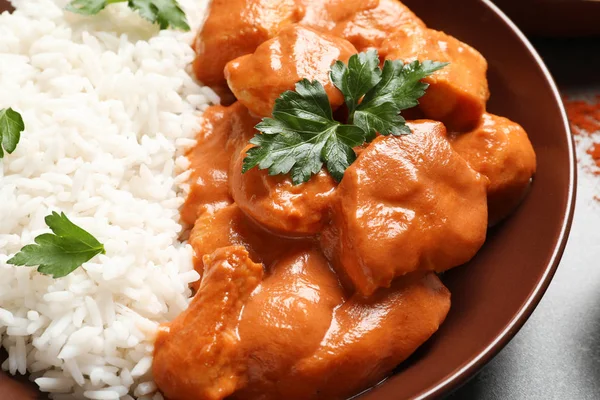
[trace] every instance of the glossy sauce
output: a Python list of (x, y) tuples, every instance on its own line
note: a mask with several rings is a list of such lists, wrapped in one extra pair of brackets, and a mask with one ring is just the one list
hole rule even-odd
[(307, 182), (300, 185), (293, 185), (288, 177), (280, 176), (270, 176), (266, 170), (253, 169), (242, 175), (242, 163), (246, 153), (243, 151), (234, 158), (232, 166), (232, 176), (230, 182), (230, 191), (238, 206), (251, 218), (267, 229), (278, 234), (291, 237), (317, 235), (329, 221), (329, 206), (337, 184), (327, 171), (322, 170)]
[(443, 122), (448, 129), (455, 131), (469, 131), (477, 126), (485, 109), (489, 94), (488, 85), (486, 77), (487, 67), (487, 61), (479, 52), (470, 46), (443, 32), (432, 30), (409, 24), (396, 31), (381, 43), (381, 54), (387, 59), (400, 59), (406, 62), (432, 60), (450, 63), (444, 68), (423, 80), (430, 85), (425, 95), (421, 98), (419, 107), (426, 117)]
[(349, 41), (361, 52), (373, 47), (379, 50), (383, 41), (391, 34), (397, 30), (399, 26), (412, 26), (425, 28), (425, 24), (405, 6), (396, 0), (380, 0), (378, 6), (359, 11), (336, 25), (331, 31), (332, 34), (340, 36)]
[(156, 351), (154, 356), (153, 373), (166, 397), (172, 399), (190, 400), (201, 399), (221, 399), (232, 393), (245, 378), (245, 368), (237, 334), (238, 322), (244, 303), (263, 278), (263, 265), (252, 262), (246, 250), (240, 246), (231, 246), (218, 249), (211, 255), (204, 257), (206, 269), (202, 284), (189, 307), (170, 324), (161, 328), (155, 342)]
[[(416, 274), (366, 298), (354, 293), (354, 282), (346, 279), (346, 266), (332, 265), (326, 255), (332, 248), (320, 245), (319, 236), (325, 237), (333, 223), (330, 219), (343, 192), (326, 172), (322, 172), (305, 184), (293, 186), (286, 176), (271, 177), (256, 169), (242, 175), (239, 162), (245, 153), (239, 138), (249, 138), (255, 133), (252, 124), (240, 123), (248, 114), (244, 107), (237, 103), (227, 108), (218, 106), (205, 113), (198, 144), (191, 154), (193, 176), (197, 175), (213, 181), (194, 185), (185, 208), (192, 216), (197, 215), (189, 240), (196, 254), (196, 268), (203, 278), (194, 285), (197, 292), (188, 310), (162, 329), (155, 345), (154, 378), (165, 395), (172, 400), (219, 400), (229, 396), (234, 399), (341, 399), (380, 380), (430, 336), (444, 319), (449, 307), (449, 294), (434, 274)], [(225, 197), (220, 175), (207, 172), (218, 168), (225, 171), (228, 163), (229, 197)], [(421, 122), (422, 135), (437, 135), (435, 122)], [(361, 151), (360, 157), (366, 157), (372, 145)], [(382, 250), (375, 246), (372, 250), (372, 258)], [(236, 123), (224, 124), (224, 115)], [(366, 351), (379, 342), (377, 351)]]
[(360, 293), (369, 297), (378, 287), (387, 287), (395, 277), (420, 270), (441, 272), (469, 261), (484, 243), (487, 229), (487, 179), (476, 172), (449, 145), (443, 123), (422, 120), (411, 123), (412, 135), (398, 137), (379, 137), (372, 142), (346, 171), (344, 178), (338, 187), (332, 213), (333, 221), (321, 236), (323, 247), (329, 258), (333, 260), (337, 270), (343, 270)]
[[(163, 325), (156, 339), (153, 378), (168, 400), (322, 400), (343, 400), (382, 380), (438, 329), (450, 308), (450, 294), (435, 274), (469, 261), (484, 243), (488, 221), (488, 205), (508, 199), (509, 187), (522, 189), (535, 170), (535, 154), (529, 148), (526, 133), (515, 123), (484, 113), (487, 98), (486, 61), (474, 49), (443, 33), (429, 30), (408, 8), (392, 0), (345, 1), (289, 0), (214, 0), (204, 29), (197, 36), (194, 68), (199, 79), (214, 86), (227, 83), (238, 101), (227, 107), (215, 106), (205, 112), (196, 147), (189, 152), (191, 192), (182, 210), (182, 219), (192, 227), (189, 242), (195, 251), (195, 267), (203, 278), (194, 285), (196, 293), (188, 309), (170, 323)], [(459, 66), (429, 78), (430, 90), (417, 110), (410, 110), (404, 115), (422, 115), (445, 122), (454, 131), (449, 142), (444, 124), (433, 120), (411, 121), (412, 136), (381, 137), (356, 149), (358, 157), (338, 184), (324, 169), (301, 185), (292, 185), (289, 176), (273, 176), (256, 168), (242, 174), (242, 163), (260, 117), (270, 116), (275, 99), (302, 77), (322, 82), (337, 117), (346, 114), (342, 97), (327, 77), (331, 64), (371, 45), (390, 58), (435, 58)]]
[(232, 199), (229, 193), (229, 172), (231, 156), (249, 141), (253, 133), (253, 127), (260, 120), (251, 116), (247, 109), (237, 102), (229, 107), (215, 106), (208, 109), (203, 116), (200, 131), (196, 139), (201, 144), (191, 149), (186, 155), (190, 163), (191, 174), (189, 179), (190, 193), (181, 211), (182, 221), (189, 226), (193, 225), (198, 217), (206, 212), (212, 213), (232, 203)]
[(198, 33), (194, 46), (197, 56), (193, 65), (196, 76), (202, 83), (212, 86), (225, 86), (225, 80), (223, 70), (227, 62), (244, 55), (253, 53), (260, 44), (274, 36), (285, 26), (299, 21), (303, 15), (295, 0), (212, 0), (208, 16), (203, 28)]
[(352, 17), (358, 12), (370, 10), (378, 6), (380, 0), (298, 0), (298, 4), (302, 7), (303, 13), (303, 17), (299, 23), (326, 32), (336, 28), (335, 27), (340, 23)]
[(225, 69), (225, 76), (229, 86), (240, 102), (256, 115), (263, 117), (271, 116), (275, 101), (283, 91), (294, 89), (295, 84), (303, 78), (311, 81), (316, 80), (323, 84), (333, 108), (339, 107), (344, 101), (342, 94), (334, 87), (329, 78), (330, 66), (337, 60), (347, 62), (349, 57), (357, 52), (352, 44), (341, 38), (321, 33), (314, 30), (297, 25), (291, 25), (281, 30), (277, 36), (261, 44), (254, 53), (240, 57), (228, 63)]
[(517, 206), (524, 197), (530, 184), (531, 179), (536, 171), (536, 155), (527, 134), (519, 124), (502, 117), (485, 113), (479, 126), (471, 132), (451, 135), (451, 143), (454, 149), (470, 164), (472, 168), (489, 178), (488, 197), (489, 220), (492, 225), (507, 217)]

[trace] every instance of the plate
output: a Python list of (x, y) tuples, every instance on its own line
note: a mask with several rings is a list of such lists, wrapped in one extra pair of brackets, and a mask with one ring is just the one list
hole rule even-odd
[(405, 0), (406, 4), (433, 29), (443, 30), (478, 49), (489, 62), (488, 77), (491, 95), (487, 110), (519, 122), (528, 133), (537, 155), (538, 169), (530, 193), (512, 216), (489, 232), (486, 244), (470, 263), (445, 273), (442, 279), (452, 293), (452, 305), (449, 315), (436, 334), (396, 374), (362, 396), (360, 400), (434, 399), (448, 393), (462, 385), (498, 353), (519, 330), (536, 307), (547, 288), (557, 268), (566, 244), (574, 210), (576, 179), (575, 153), (568, 122), (557, 87), (541, 58), (520, 30), (495, 4), (486, 0), (462, 0), (460, 6), (446, 0)]
[[(489, 111), (509, 118), (521, 124), (528, 132), (538, 158), (538, 171), (529, 194), (517, 211), (506, 221), (489, 232), (488, 240), (476, 257), (468, 264), (445, 273), (442, 278), (452, 293), (452, 309), (440, 330), (387, 380), (360, 396), (360, 400), (379, 400), (436, 398), (452, 391), (465, 382), (506, 345), (524, 323), (537, 305), (554, 275), (567, 240), (573, 213), (576, 181), (574, 149), (566, 115), (557, 89), (544, 63), (525, 37), (507, 17), (492, 3), (486, 0), (463, 0), (460, 7), (446, 0), (406, 0), (405, 4), (413, 9), (431, 28), (443, 30), (478, 49), (487, 58), (489, 65), (488, 77), (491, 93)], [(26, 400), (33, 398), (32, 392), (14, 389), (16, 382), (0, 375), (0, 390), (3, 399)], [(0, 0), (0, 10), (7, 8), (6, 1)]]

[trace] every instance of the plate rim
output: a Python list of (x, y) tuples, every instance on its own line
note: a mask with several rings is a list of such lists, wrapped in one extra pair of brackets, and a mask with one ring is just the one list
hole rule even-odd
[(499, 17), (518, 37), (533, 57), (541, 70), (559, 107), (564, 126), (564, 131), (567, 135), (567, 146), (569, 161), (569, 181), (565, 211), (557, 241), (543, 274), (522, 306), (502, 331), (495, 339), (473, 358), (439, 382), (420, 393), (415, 399), (420, 400), (433, 399), (449, 394), (462, 386), (478, 372), (500, 352), (514, 337), (533, 313), (547, 290), (558, 268), (568, 241), (572, 225), (575, 208), (577, 185), (577, 165), (574, 141), (565, 107), (557, 85), (553, 77), (544, 61), (527, 37), (507, 15), (490, 0), (482, 0), (480, 1)]

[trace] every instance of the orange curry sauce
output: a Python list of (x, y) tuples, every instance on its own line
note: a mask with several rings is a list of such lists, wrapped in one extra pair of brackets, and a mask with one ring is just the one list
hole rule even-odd
[[(223, 90), (226, 84), (238, 101), (227, 107), (214, 105), (204, 115), (197, 146), (189, 152), (191, 192), (181, 212), (183, 222), (192, 227), (189, 241), (195, 252), (195, 267), (202, 277), (188, 309), (160, 330), (155, 345), (153, 376), (160, 390), (169, 400), (345, 399), (381, 381), (437, 330), (450, 308), (450, 294), (435, 274), (470, 261), (485, 241), (488, 224), (504, 218), (519, 204), (536, 169), (535, 155), (524, 130), (513, 121), (484, 112), (489, 95), (486, 77), (487, 62), (476, 50), (446, 34), (428, 29), (413, 13), (396, 0), (213, 0), (207, 21), (197, 37), (194, 67), (198, 80)], [(294, 186), (288, 176), (270, 176), (263, 170), (241, 171), (249, 139), (257, 133), (254, 127), (262, 117), (268, 117), (278, 96), (304, 77), (322, 82), (333, 109), (343, 107), (343, 96), (328, 80), (331, 65), (369, 47), (377, 48), (382, 59), (451, 61), (448, 67), (425, 80), (431, 85), (416, 114), (427, 118), (408, 122), (414, 134), (400, 137), (379, 137), (364, 147), (339, 184), (324, 169), (304, 184)]]

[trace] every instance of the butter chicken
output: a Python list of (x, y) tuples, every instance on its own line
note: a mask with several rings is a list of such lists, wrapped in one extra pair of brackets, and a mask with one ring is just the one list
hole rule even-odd
[[(163, 326), (156, 340), (153, 373), (155, 381), (168, 400), (264, 399), (346, 399), (381, 381), (439, 328), (450, 308), (450, 293), (435, 274), (468, 262), (484, 243), (488, 226), (508, 216), (524, 197), (536, 168), (535, 154), (523, 127), (505, 118), (486, 113), (488, 90), (485, 59), (475, 49), (442, 32), (431, 30), (398, 0), (213, 0), (207, 21), (196, 38), (194, 70), (199, 80), (222, 91), (230, 90), (238, 101), (229, 106), (214, 106), (205, 112), (197, 145), (187, 154), (191, 164), (191, 192), (182, 210), (182, 220), (191, 227), (189, 241), (195, 252), (195, 267), (201, 275), (189, 308), (172, 322)], [(270, 175), (267, 170), (255, 168), (243, 173), (243, 163), (261, 118), (271, 116), (277, 98), (303, 78), (321, 82), (336, 118), (348, 114), (341, 91), (331, 83), (329, 72), (335, 61), (347, 62), (353, 54), (375, 48), (382, 60), (435, 60), (449, 62), (448, 66), (423, 80), (430, 85), (417, 107), (404, 114), (421, 118), (407, 122), (412, 134), (403, 136), (381, 136), (355, 149), (358, 158), (348, 167), (339, 183), (324, 168), (305, 183), (295, 185), (288, 175)]]

